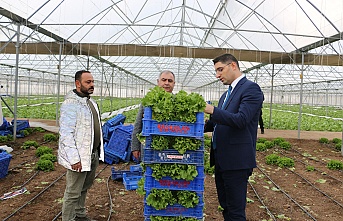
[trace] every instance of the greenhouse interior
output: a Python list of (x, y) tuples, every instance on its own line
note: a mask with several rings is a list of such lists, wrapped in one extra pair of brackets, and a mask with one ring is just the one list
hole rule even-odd
[[(217, 101), (226, 88), (215, 76), (212, 58), (225, 53), (231, 53), (239, 60), (241, 70), (247, 78), (259, 84), (264, 94), (264, 116), (270, 128), (277, 128), (285, 124), (273, 121), (274, 114), (291, 113), (295, 123), (288, 129), (342, 131), (342, 74), (342, 44), (343, 14), (335, 8), (341, 8), (343, 3), (336, 1), (334, 5), (324, 1), (283, 1), (282, 3), (271, 0), (231, 1), (156, 1), (148, 0), (139, 2), (129, 1), (85, 1), (81, 3), (72, 1), (20, 1), (16, 3), (4, 0), (0, 9), (1, 21), (0, 45), (1, 61), (0, 65), (1, 79), (0, 78), (2, 100), (12, 107), (12, 112), (2, 103), (4, 115), (10, 117), (48, 119), (58, 119), (59, 106), (65, 94), (75, 86), (73, 80), (76, 70), (90, 70), (96, 81), (96, 89), (94, 93), (100, 106), (105, 118), (118, 109), (139, 104), (140, 99), (156, 84), (158, 74), (165, 69), (175, 72), (176, 82), (174, 91), (184, 90), (201, 94), (206, 101)], [(302, 116), (309, 116), (330, 121), (332, 126), (318, 128), (302, 123)], [(125, 100), (125, 104), (115, 107), (114, 98)], [(43, 106), (45, 113), (36, 112)]]
[[(343, 0), (333, 0), (139, 0), (0, 0), (0, 146), (14, 150), (9, 158), (2, 158), (4, 153), (0, 148), (0, 208), (0, 218), (4, 220), (56, 220), (61, 220), (64, 183), (57, 180), (64, 179), (64, 169), (55, 162), (52, 171), (32, 175), (33, 171), (39, 170), (38, 155), (33, 152), (39, 145), (31, 144), (25, 148), (25, 142), (38, 137), (41, 145), (48, 145), (56, 154), (58, 147), (58, 140), (62, 105), (68, 92), (75, 89), (75, 73), (80, 70), (88, 70), (94, 78), (94, 92), (92, 96), (99, 108), (103, 142), (109, 149), (114, 135), (105, 140), (105, 129), (114, 133), (125, 127), (131, 133), (143, 100), (156, 86), (160, 73), (169, 69), (175, 76), (174, 96), (183, 92), (200, 95), (203, 105), (211, 104), (219, 107), (219, 100), (229, 88), (216, 75), (213, 59), (224, 54), (231, 54), (237, 58), (240, 71), (247, 79), (258, 84), (264, 94), (261, 116), (264, 122), (265, 132), (260, 122), (257, 130), (256, 159), (258, 163), (249, 179), (247, 197), (247, 221), (264, 220), (341, 220), (343, 204), (342, 192), (343, 182), (343, 143)], [(94, 183), (99, 192), (90, 191), (87, 212), (99, 220), (172, 221), (222, 220), (222, 211), (227, 211), (218, 204), (215, 184), (214, 167), (210, 166), (211, 136), (205, 133), (203, 128), (210, 116), (205, 111), (201, 126), (201, 147), (187, 157), (202, 151), (200, 164), (186, 161), (181, 165), (196, 164), (198, 169), (187, 169), (202, 176), (195, 196), (201, 201), (194, 210), (168, 207), (172, 214), (157, 212), (146, 204), (148, 197), (144, 199), (132, 190), (141, 188), (137, 177), (133, 188), (125, 185), (126, 175), (121, 174), (121, 183), (114, 176), (116, 170), (138, 175), (142, 181), (142, 171), (129, 171), (132, 160), (136, 163), (130, 148), (133, 135), (125, 139), (124, 153), (107, 159), (100, 166), (99, 176)], [(55, 187), (59, 189), (40, 200), (44, 203), (34, 203), (43, 190), (50, 191)], [(276, 164), (265, 163), (268, 159), (267, 153), (279, 154)], [(26, 123), (34, 129), (44, 125), (43, 129), (19, 130), (19, 123)], [(123, 116), (114, 129), (108, 129), (110, 123)], [(181, 155), (172, 160), (184, 159), (185, 153), (178, 151)], [(150, 190), (145, 180), (142, 191)], [(150, 163), (142, 153), (143, 168), (146, 162)], [(189, 190), (179, 186), (171, 191)], [(146, 138), (142, 145), (153, 143)], [(159, 153), (161, 158), (168, 153)], [(4, 159), (8, 160), (6, 165), (2, 164)], [(161, 180), (173, 185), (172, 181)], [(282, 155), (289, 158), (283, 161)]]

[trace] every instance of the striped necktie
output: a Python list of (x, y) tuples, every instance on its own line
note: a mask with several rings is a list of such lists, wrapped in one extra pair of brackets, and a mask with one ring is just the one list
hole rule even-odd
[[(221, 107), (221, 109), (224, 109), (229, 99), (230, 93), (231, 95), (232, 87), (231, 85), (230, 85), (227, 92), (226, 96), (223, 103)], [(215, 126), (212, 136), (212, 148), (215, 149), (216, 149), (216, 126)]]
[(232, 90), (232, 86), (230, 85), (227, 91), (227, 94), (223, 103), (221, 107), (221, 109), (224, 109), (228, 101)]

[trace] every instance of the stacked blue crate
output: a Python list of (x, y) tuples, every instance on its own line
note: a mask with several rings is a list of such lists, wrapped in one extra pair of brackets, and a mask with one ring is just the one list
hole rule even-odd
[[(10, 124), (4, 117), (3, 119), (3, 123), (4, 124), (0, 125), (0, 136), (4, 136), (11, 135), (13, 134), (14, 122), (14, 120), (10, 121), (12, 122)], [(15, 136), (20, 137), (24, 137), (24, 133), (21, 131), (23, 130), (30, 127), (29, 122), (29, 120), (17, 120), (17, 126), (16, 131), (17, 135)]]
[[(15, 121), (17, 122), (17, 129), (16, 127), (17, 132), (21, 132), (20, 131), (30, 127), (29, 122), (29, 120), (19, 120)], [(11, 124), (14, 125), (14, 120), (13, 121), (12, 119)]]
[[(20, 137), (24, 137), (24, 133), (21, 131), (23, 130), (30, 127), (29, 122), (29, 120), (19, 120), (15, 121), (17, 122), (17, 127), (16, 129), (17, 135), (15, 136)], [(14, 123), (14, 120), (12, 120), (11, 123), (12, 125), (9, 127), (13, 134)]]
[(144, 110), (143, 126), (142, 133), (143, 136), (157, 135), (174, 136), (190, 137), (192, 138), (203, 139), (204, 129), (204, 113), (200, 112), (196, 113), (196, 123), (190, 123), (175, 121), (169, 121), (159, 122), (152, 119), (152, 111), (150, 107), (145, 107)]
[[(125, 122), (126, 116), (122, 115), (123, 114), (119, 114), (105, 122), (103, 126), (102, 127), (103, 138), (104, 144), (104, 148), (106, 151), (106, 148), (115, 128), (119, 125), (123, 124)], [(110, 164), (118, 163), (120, 160), (121, 159), (113, 154), (113, 153), (105, 151), (105, 163)]]
[(180, 154), (177, 150), (173, 149), (161, 150), (162, 151), (153, 150), (153, 148), (151, 148), (151, 144), (153, 137), (154, 136), (148, 136), (146, 139), (146, 144), (144, 149), (144, 153), (142, 161), (147, 164), (156, 163), (176, 163), (187, 164), (200, 165), (204, 165), (204, 146), (203, 142), (199, 149), (195, 151), (187, 151), (183, 154)]
[[(142, 178), (143, 171), (142, 173), (142, 169), (140, 165), (131, 165), (130, 168), (130, 170), (115, 170), (115, 169), (113, 166), (111, 170), (112, 172), (112, 176), (111, 174), (112, 180), (119, 180), (123, 179), (124, 175), (125, 172), (126, 174), (126, 176), (141, 176)], [(137, 167), (140, 167), (140, 169), (137, 169)]]
[(110, 164), (114, 163), (118, 163), (120, 160), (126, 162), (130, 161), (131, 155), (130, 145), (131, 143), (131, 138), (133, 129), (133, 125), (119, 125), (114, 128), (114, 129), (110, 139), (104, 146), (105, 156), (105, 162)]
[(124, 124), (125, 120), (126, 120), (126, 116), (122, 115), (123, 114), (119, 114), (105, 122), (103, 126), (102, 125), (103, 137), (104, 141), (107, 142), (109, 141), (114, 130), (117, 125)]
[(5, 151), (6, 150), (0, 149), (0, 178), (1, 178), (5, 177), (8, 173), (8, 169), (12, 156)]
[(124, 187), (128, 190), (133, 190), (137, 189), (138, 185), (138, 181), (142, 178), (142, 168), (140, 164), (136, 165), (132, 165), (130, 166), (130, 170), (120, 170), (116, 171), (114, 167), (112, 167), (112, 180), (123, 180)]
[(4, 116), (3, 118), (3, 122), (1, 126), (0, 124), (0, 136), (6, 136), (10, 134), (11, 134), (13, 133), (9, 130), (10, 124), (5, 118)]
[(4, 116), (3, 118), (3, 122), (1, 126), (0, 124), (0, 130), (7, 130), (7, 129), (10, 125), (6, 119), (5, 118)]
[[(157, 216), (176, 217), (180, 216), (193, 218), (199, 220), (203, 220), (204, 199), (203, 199), (205, 174), (204, 173), (204, 147), (203, 143), (204, 125), (204, 113), (196, 113), (196, 122), (192, 123), (180, 122), (176, 121), (158, 122), (152, 119), (152, 115), (151, 108), (147, 107), (144, 112), (142, 136), (147, 136), (146, 139), (142, 161), (146, 165), (144, 189), (145, 189), (146, 193), (144, 201), (144, 211), (145, 221), (150, 221), (151, 217)], [(147, 204), (146, 199), (153, 189), (167, 189), (173, 191), (188, 191), (195, 192), (199, 199), (199, 203), (194, 208), (187, 208), (179, 204), (169, 205), (164, 209), (160, 209), (158, 210)], [(173, 149), (161, 150), (154, 150), (151, 146), (154, 135), (193, 138), (202, 140), (202, 144), (198, 150), (191, 151), (187, 150), (184, 154), (180, 154), (177, 150)], [(153, 171), (150, 165), (157, 163), (172, 164), (170, 163), (193, 165), (195, 166), (198, 174), (193, 180), (175, 179), (167, 176), (157, 180), (152, 175)]]

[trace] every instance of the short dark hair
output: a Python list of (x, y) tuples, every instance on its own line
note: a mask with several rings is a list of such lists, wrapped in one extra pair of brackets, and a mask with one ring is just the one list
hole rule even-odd
[(227, 63), (227, 64), (231, 62), (235, 62), (236, 63), (238, 68), (239, 68), (239, 64), (237, 59), (231, 54), (225, 54), (221, 55), (212, 60), (215, 65), (218, 62)]
[(164, 73), (170, 73), (174, 76), (173, 77), (175, 81), (175, 76), (173, 72), (169, 70), (165, 70), (161, 72), (160, 71), (159, 77), (160, 79), (160, 76)]
[(81, 81), (81, 77), (83, 73), (90, 73), (90, 71), (84, 70), (80, 70), (76, 72), (75, 75), (75, 82), (76, 80)]

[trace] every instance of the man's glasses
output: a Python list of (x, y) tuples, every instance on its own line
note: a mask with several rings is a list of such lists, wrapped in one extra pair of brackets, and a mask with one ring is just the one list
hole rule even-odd
[(219, 67), (215, 70), (216, 74), (218, 72), (222, 72), (226, 66), (230, 65), (232, 62), (229, 63), (221, 67)]

